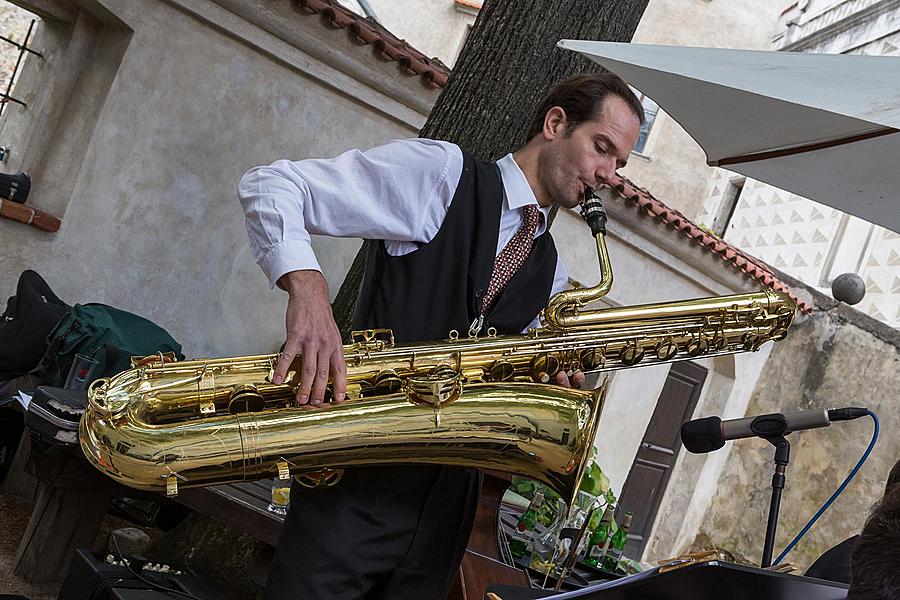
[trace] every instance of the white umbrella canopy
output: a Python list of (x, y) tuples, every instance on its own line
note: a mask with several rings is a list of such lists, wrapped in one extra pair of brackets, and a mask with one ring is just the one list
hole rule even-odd
[(830, 206), (900, 233), (900, 57), (808, 54), (564, 40), (558, 46), (579, 52), (616, 74), (653, 99), (701, 145), (711, 166), (720, 166)]

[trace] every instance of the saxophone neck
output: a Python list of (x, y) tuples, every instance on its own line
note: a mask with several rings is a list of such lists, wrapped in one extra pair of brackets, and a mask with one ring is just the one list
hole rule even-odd
[(582, 218), (587, 222), (596, 240), (600, 273), (600, 280), (594, 287), (572, 289), (557, 293), (548, 302), (543, 314), (543, 322), (549, 328), (555, 330), (562, 330), (570, 326), (582, 307), (605, 296), (611, 289), (613, 281), (613, 275), (605, 238), (607, 217), (600, 198), (594, 194), (592, 190), (588, 190), (585, 195), (585, 199), (582, 204)]

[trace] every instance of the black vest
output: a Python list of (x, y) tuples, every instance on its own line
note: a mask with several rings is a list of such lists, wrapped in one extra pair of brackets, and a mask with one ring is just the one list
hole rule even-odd
[[(481, 303), (489, 284), (495, 259), (504, 194), (499, 168), (495, 163), (482, 161), (463, 151), (463, 170), (458, 186), (443, 224), (432, 241), (403, 256), (392, 256), (387, 253), (383, 240), (370, 243), (366, 270), (353, 323), (354, 330), (382, 327), (391, 328), (397, 342), (429, 341), (447, 338), (450, 331), (455, 329), (465, 338), (471, 324), (481, 312)], [(521, 332), (546, 304), (552, 288), (557, 260), (557, 252), (551, 235), (547, 231), (536, 239), (526, 261), (496, 300), (493, 309), (486, 314), (482, 334), (492, 325), (500, 334)]]

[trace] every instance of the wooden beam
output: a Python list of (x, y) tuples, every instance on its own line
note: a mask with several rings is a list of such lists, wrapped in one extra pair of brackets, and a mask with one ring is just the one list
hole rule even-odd
[(59, 218), (53, 215), (37, 210), (27, 204), (13, 202), (13, 201), (0, 198), (0, 217), (6, 218), (24, 223), (48, 232), (55, 232), (59, 229), (61, 222)]

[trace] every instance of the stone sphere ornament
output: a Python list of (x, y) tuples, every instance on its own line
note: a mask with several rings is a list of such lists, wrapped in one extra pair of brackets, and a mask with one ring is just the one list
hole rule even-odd
[(835, 299), (850, 305), (854, 305), (860, 302), (863, 298), (865, 294), (865, 284), (862, 278), (858, 275), (854, 273), (844, 273), (835, 278), (832, 283), (832, 294)]

